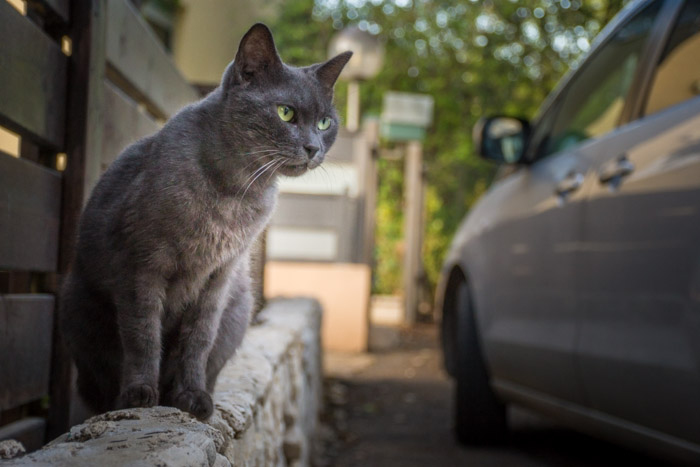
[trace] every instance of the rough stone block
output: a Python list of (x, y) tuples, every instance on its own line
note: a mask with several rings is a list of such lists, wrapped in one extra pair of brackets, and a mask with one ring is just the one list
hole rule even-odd
[(169, 407), (120, 410), (92, 417), (34, 453), (18, 457), (20, 447), (7, 441), (0, 443), (0, 457), (14, 457), (0, 462), (0, 466), (50, 465), (55, 466), (210, 466), (266, 466), (309, 465), (321, 397), (321, 358), (320, 336), (321, 310), (317, 302), (309, 299), (292, 299), (272, 302), (260, 315), (261, 325), (251, 327), (235, 357), (222, 370), (214, 395), (216, 409), (208, 423), (200, 422), (190, 415)]

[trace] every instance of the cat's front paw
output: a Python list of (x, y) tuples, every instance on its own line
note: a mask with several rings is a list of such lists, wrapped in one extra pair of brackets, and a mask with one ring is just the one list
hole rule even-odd
[(195, 389), (185, 389), (174, 397), (172, 402), (175, 408), (188, 412), (201, 420), (205, 420), (210, 417), (213, 412), (213, 401), (210, 395), (206, 391)]
[(124, 389), (119, 397), (120, 405), (122, 408), (141, 407), (152, 407), (157, 405), (159, 397), (158, 390), (153, 386), (146, 384), (131, 384)]

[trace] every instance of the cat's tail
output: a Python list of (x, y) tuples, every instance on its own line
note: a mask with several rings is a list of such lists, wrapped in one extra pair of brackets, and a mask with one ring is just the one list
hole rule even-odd
[(101, 413), (115, 409), (120, 385), (121, 345), (116, 329), (116, 317), (109, 302), (100, 299), (98, 294), (90, 291), (85, 281), (73, 273), (68, 273), (62, 288), (59, 309), (59, 325), (67, 346), (78, 372), (77, 385), (78, 393), (89, 408), (96, 413)]

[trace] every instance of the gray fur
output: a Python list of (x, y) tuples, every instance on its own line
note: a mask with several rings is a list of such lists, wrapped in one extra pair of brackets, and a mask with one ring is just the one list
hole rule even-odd
[[(248, 325), (251, 308), (250, 247), (268, 221), (277, 200), (276, 179), (279, 173), (295, 177), (319, 165), (337, 135), (338, 120), (332, 105), (332, 87), (351, 53), (342, 54), (322, 64), (297, 69), (281, 63), (268, 28), (258, 23), (243, 38), (234, 62), (225, 70), (221, 85), (204, 99), (181, 110), (159, 132), (128, 147), (100, 179), (82, 215), (75, 259), (62, 288), (59, 313), (61, 328), (78, 370), (78, 391), (91, 409), (101, 412), (121, 407), (172, 405), (204, 419), (211, 415), (213, 408), (211, 394), (219, 371), (239, 346)], [(278, 104), (294, 107), (298, 119), (291, 123), (282, 121), (276, 112)], [(333, 120), (330, 128), (321, 132), (316, 123), (326, 115)], [(312, 158), (304, 146), (319, 148)]]

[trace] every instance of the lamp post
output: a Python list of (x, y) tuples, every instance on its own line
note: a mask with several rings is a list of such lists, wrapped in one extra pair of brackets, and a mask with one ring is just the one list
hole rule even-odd
[(331, 57), (348, 50), (353, 51), (353, 55), (341, 74), (339, 78), (349, 81), (348, 94), (346, 128), (353, 133), (359, 129), (360, 109), (360, 99), (359, 82), (374, 77), (380, 71), (383, 64), (384, 52), (383, 46), (377, 37), (372, 35), (353, 26), (344, 29), (334, 35), (329, 44), (329, 56)]

